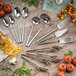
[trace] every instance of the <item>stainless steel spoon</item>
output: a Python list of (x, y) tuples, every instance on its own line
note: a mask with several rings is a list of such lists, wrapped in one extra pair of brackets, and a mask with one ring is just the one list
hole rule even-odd
[(37, 42), (38, 42), (46, 37), (58, 29), (63, 29), (67, 24), (68, 23), (67, 20), (64, 20), (58, 24), (54, 29), (50, 31), (46, 34), (37, 40)]
[(27, 46), (31, 46), (30, 45), (38, 35), (43, 28), (46, 24), (50, 24), (50, 17), (46, 14), (43, 13), (43, 15), (42, 13), (40, 17), (41, 19), (44, 23), (39, 29), (32, 39), (28, 44)]
[[(15, 22), (15, 20), (13, 16), (11, 15), (9, 15), (8, 19), (11, 25), (12, 24), (13, 25)], [(15, 35), (15, 37), (13, 34), (14, 40), (15, 38), (16, 43), (18, 43), (17, 39), (18, 41), (18, 37), (16, 31), (15, 26), (12, 26), (14, 31)]]
[(20, 28), (20, 24), (19, 19), (21, 15), (19, 7), (15, 7), (14, 10), (14, 15), (15, 17), (18, 21), (17, 29), (18, 35), (18, 42), (22, 41), (21, 40), (21, 36), (19, 35), (21, 35)]
[(22, 16), (24, 19), (22, 31), (22, 32), (21, 36), (22, 34), (21, 42), (23, 42), (24, 38), (25, 27), (25, 23), (26, 19), (28, 16), (28, 8), (26, 7), (25, 6), (22, 10)]
[(33, 17), (32, 20), (32, 27), (29, 34), (28, 38), (26, 42), (26, 46), (27, 46), (31, 36), (34, 26), (39, 24), (40, 23), (40, 19), (37, 17)]
[[(7, 19), (3, 19), (3, 23), (7, 28), (8, 26), (8, 28), (12, 35), (16, 42), (16, 39), (13, 34), (13, 33), (10, 28), (10, 24), (8, 20)], [(12, 22), (13, 24), (13, 21)]]
[(48, 42), (40, 42), (37, 44), (42, 45), (46, 44), (59, 43), (66, 44), (67, 43), (71, 43), (75, 41), (74, 37), (73, 36), (69, 36), (67, 37), (59, 38), (59, 40), (58, 41)]

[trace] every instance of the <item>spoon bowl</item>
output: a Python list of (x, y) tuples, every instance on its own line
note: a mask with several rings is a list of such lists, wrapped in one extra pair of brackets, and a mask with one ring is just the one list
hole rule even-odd
[(32, 23), (37, 25), (38, 24), (40, 23), (40, 19), (37, 17), (33, 17), (32, 19)]
[(23, 18), (27, 18), (28, 16), (28, 8), (26, 7), (25, 6), (22, 10), (22, 16)]
[(8, 15), (10, 16), (8, 18), (10, 23), (13, 24), (15, 23), (15, 20), (12, 15)]
[(15, 18), (18, 18), (16, 19), (20, 18), (21, 15), (19, 7), (15, 7), (14, 10), (14, 14)]
[(7, 19), (3, 19), (3, 24), (7, 27), (11, 26), (10, 25), (9, 21)]
[(44, 13), (40, 15), (41, 20), (46, 24), (50, 24), (50, 20), (51, 20), (49, 16), (46, 14)]

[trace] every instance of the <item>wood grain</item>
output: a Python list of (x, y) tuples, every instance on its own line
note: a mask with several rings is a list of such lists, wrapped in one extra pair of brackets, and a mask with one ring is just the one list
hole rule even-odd
[[(74, 43), (64, 44), (58, 44), (60, 43), (46, 45), (42, 45), (38, 46), (36, 42), (37, 40), (38, 39), (49, 31), (55, 27), (56, 27), (56, 25), (62, 20), (59, 20), (60, 21), (54, 23), (52, 26), (48, 25), (44, 26), (46, 27), (44, 28), (43, 29), (38, 36), (31, 45), (30, 47), (25, 47), (25, 42), (26, 42), (28, 35), (29, 32), (32, 25), (31, 21), (32, 17), (36, 16), (40, 17), (40, 14), (44, 13), (48, 14), (51, 18), (51, 23), (57, 20), (58, 20), (58, 19), (57, 14), (51, 12), (43, 11), (42, 9), (43, 1), (45, 0), (38, 0), (40, 1), (39, 8), (36, 8), (32, 6), (33, 7), (28, 7), (27, 5), (29, 4), (25, 3), (22, 3), (21, 0), (2, 0), (6, 3), (7, 3), (11, 4), (13, 9), (14, 9), (15, 6), (17, 6), (21, 9), (25, 6), (27, 6), (29, 9), (29, 16), (26, 21), (25, 35), (25, 39), (24, 43), (20, 44), (19, 45), (24, 47), (25, 49), (22, 53), (26, 53), (26, 50), (37, 49), (43, 48), (46, 47), (46, 48), (48, 47), (52, 47), (54, 45), (59, 45), (63, 47), (63, 49), (61, 51), (54, 54), (53, 53), (49, 53), (49, 55), (53, 55), (62, 56), (63, 58), (64, 54), (65, 53), (66, 53), (70, 50), (72, 50), (75, 57), (76, 55), (76, 41)], [(57, 66), (59, 65), (57, 64), (51, 63), (51, 64), (50, 66), (46, 66), (36, 61), (32, 60), (34, 62), (41, 66), (49, 68), (49, 74), (51, 75), (48, 76), (55, 76), (56, 76), (56, 75), (58, 71)], [(67, 34), (66, 34), (63, 36), (61, 37), (73, 35), (75, 38), (76, 39), (76, 25), (72, 23), (72, 22), (68, 20), (68, 25), (66, 27), (68, 30)], [(33, 66), (26, 62), (28, 67), (32, 68), (33, 70), (31, 71), (33, 75), (34, 76), (34, 75), (36, 76), (47, 76), (49, 75), (46, 74), (48, 73), (41, 73), (40, 71), (37, 75), (34, 74), (37, 72), (35, 68)], [(21, 65), (23, 61), (23, 59), (21, 59), (21, 53), (17, 56), (17, 64), (14, 66), (12, 66), (13, 70), (14, 70), (20, 66), (21, 66)], [(13, 41), (15, 42), (10, 32), (9, 32), (8, 28), (4, 27), (3, 22), (2, 24), (2, 20), (0, 20), (0, 28), (4, 30)], [(43, 23), (41, 22), (37, 27), (36, 25), (33, 31), (32, 37), (33, 37), (37, 30)], [(76, 68), (75, 71), (71, 73), (68, 73), (65, 75), (70, 76), (76, 76)], [(20, 24), (21, 26), (23, 22), (23, 18), (21, 16), (20, 20)], [(15, 22), (14, 26), (17, 26), (17, 21), (15, 18)], [(11, 58), (7, 58), (6, 61), (7, 61)], [(56, 38), (53, 40), (58, 40), (58, 38)], [(0, 70), (0, 74), (2, 74), (2, 73)], [(8, 15), (5, 17), (8, 18)]]

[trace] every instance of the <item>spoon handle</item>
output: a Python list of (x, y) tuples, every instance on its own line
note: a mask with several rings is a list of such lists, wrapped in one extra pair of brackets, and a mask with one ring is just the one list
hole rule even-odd
[(16, 39), (15, 40), (17, 44), (18, 42), (18, 37), (17, 33), (15, 29), (15, 27), (13, 27)]
[(21, 41), (22, 43), (24, 39), (25, 27), (26, 19), (24, 19), (24, 21), (22, 31), (22, 37)]
[(17, 42), (16, 38), (10, 28), (9, 26), (8, 28), (13, 37), (17, 44)]
[(38, 45), (43, 45), (47, 44), (58, 43), (58, 41), (54, 41), (56, 42), (39, 42)]
[(55, 37), (54, 35), (52, 36), (51, 36), (45, 39), (39, 41), (39, 42), (43, 42), (51, 39)]
[(26, 46), (27, 46), (31, 36), (34, 26), (33, 24), (29, 34), (28, 38), (26, 42)]
[(37, 42), (38, 42), (46, 37), (50, 34), (57, 30), (57, 28), (55, 28), (49, 32), (37, 40)]
[(22, 41), (21, 40), (21, 36), (20, 29), (20, 23), (18, 18), (18, 26), (17, 24), (18, 30), (18, 42)]
[(31, 46), (30, 45), (40, 32), (43, 28), (45, 25), (44, 23), (37, 32), (32, 39), (28, 44), (27, 46)]

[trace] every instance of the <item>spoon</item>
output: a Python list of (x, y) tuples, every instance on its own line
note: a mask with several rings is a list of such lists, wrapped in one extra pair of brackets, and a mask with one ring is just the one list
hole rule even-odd
[(56, 37), (60, 37), (65, 34), (68, 30), (66, 29), (62, 29), (64, 30), (60, 30), (54, 33), (55, 34), (51, 37), (46, 38), (46, 39), (40, 41), (40, 42), (44, 42), (45, 41)]
[[(9, 15), (8, 19), (11, 25), (12, 23), (12, 26), (15, 22), (15, 20), (13, 16), (11, 15)], [(18, 39), (15, 27), (13, 25), (13, 29), (16, 36), (14, 37), (14, 34), (13, 36), (16, 42), (17, 44), (18, 42), (17, 41)]]
[[(8, 28), (12, 35), (16, 42), (16, 39), (13, 34), (13, 33), (10, 28), (10, 24), (8, 20), (7, 19), (3, 19), (3, 22), (4, 26), (8, 27)], [(14, 22), (12, 21), (11, 21), (12, 23)]]
[(56, 43), (60, 43), (64, 44), (67, 43), (71, 43), (75, 41), (74, 37), (72, 36), (67, 36), (69, 37), (59, 38), (59, 40), (52, 42), (43, 42), (39, 43), (41, 42), (37, 43), (40, 45), (47, 44)]
[(37, 42), (38, 42), (46, 37), (58, 29), (63, 29), (67, 24), (67, 20), (64, 20), (58, 24), (54, 29), (50, 31), (46, 34), (37, 40)]
[(45, 25), (46, 24), (50, 24), (50, 17), (46, 14), (43, 13), (43, 15), (42, 13), (40, 17), (41, 19), (44, 23), (39, 29), (32, 39), (27, 46), (31, 46), (30, 45), (34, 40), (43, 28)]
[(20, 26), (19, 19), (21, 15), (19, 7), (15, 7), (14, 10), (14, 15), (15, 17), (18, 21), (17, 29), (18, 35), (18, 42), (22, 41), (21, 40), (20, 31)]
[(40, 23), (40, 19), (37, 17), (33, 17), (32, 20), (32, 27), (29, 34), (26, 44), (26, 46), (27, 46), (31, 36), (34, 26), (34, 25), (38, 25)]
[(22, 30), (22, 35), (21, 42), (23, 42), (24, 38), (25, 26), (25, 21), (28, 16), (28, 11), (27, 7), (24, 7), (22, 10), (22, 17), (24, 18), (24, 22)]

